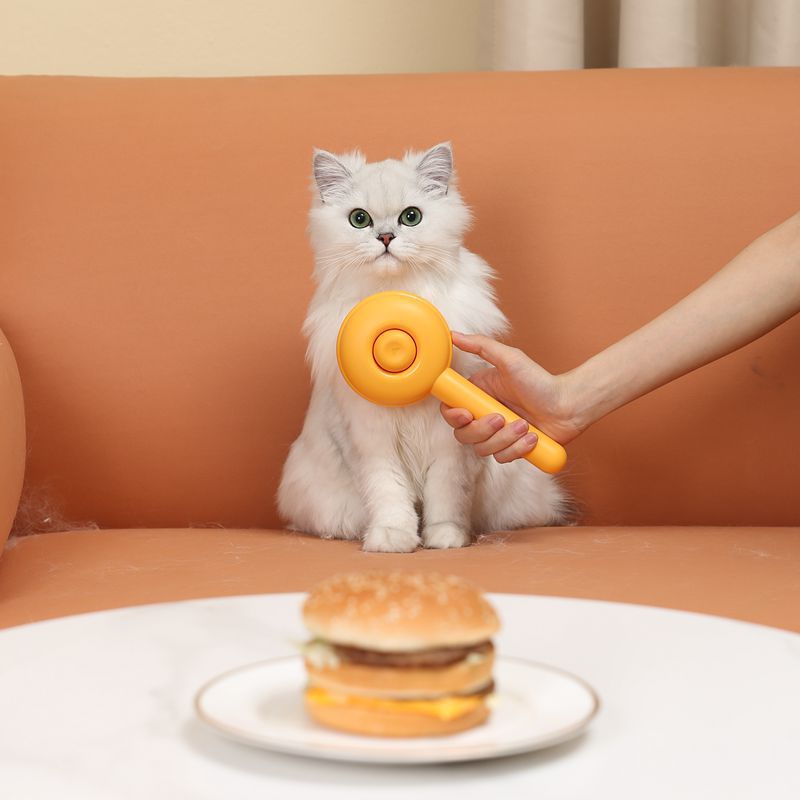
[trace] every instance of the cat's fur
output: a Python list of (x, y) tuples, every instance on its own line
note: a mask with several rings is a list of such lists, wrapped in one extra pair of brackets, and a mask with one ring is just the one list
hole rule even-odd
[[(439, 144), (423, 154), (410, 152), (402, 159), (368, 164), (359, 152), (337, 157), (325, 151), (314, 152), (314, 197), (308, 230), (316, 259), (314, 275), (317, 286), (305, 323), (313, 390), (303, 429), (288, 455), (278, 495), (279, 511), (291, 528), (329, 538), (362, 539), (365, 551), (409, 552), (417, 547), (446, 548), (466, 546), (476, 532), (553, 524), (564, 521), (566, 497), (554, 479), (521, 460), (502, 465), (476, 456), (472, 448), (458, 444), (439, 413), (439, 402), (432, 397), (403, 408), (377, 406), (358, 396), (344, 381), (337, 366), (335, 347), (339, 327), (348, 311), (362, 299), (378, 291), (394, 289), (412, 292), (434, 303), (454, 330), (495, 336), (507, 332), (508, 322), (495, 303), (491, 267), (461, 244), (472, 217), (455, 187), (450, 144)], [(455, 350), (453, 367), (467, 376), (486, 365), (476, 357)], [(398, 223), (401, 212), (412, 205), (422, 211), (422, 220), (414, 228)], [(365, 209), (375, 225), (359, 230), (348, 222), (353, 209)], [(395, 235), (388, 248), (377, 237), (381, 232)]]

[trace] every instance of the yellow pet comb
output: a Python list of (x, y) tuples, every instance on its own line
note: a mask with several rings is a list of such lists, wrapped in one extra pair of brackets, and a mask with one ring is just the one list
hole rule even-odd
[[(344, 378), (354, 391), (373, 403), (390, 406), (401, 406), (416, 402), (431, 394), (449, 406), (465, 408), (476, 418), (497, 412), (509, 423), (521, 418), (451, 368), (452, 342), (449, 326), (437, 308), (427, 301), (410, 293), (398, 291), (386, 291), (369, 296), (354, 307), (342, 322), (337, 339), (337, 360)], [(537, 445), (525, 458), (544, 472), (555, 473), (562, 469), (566, 461), (566, 452), (562, 445), (532, 426), (528, 430), (538, 435)]]

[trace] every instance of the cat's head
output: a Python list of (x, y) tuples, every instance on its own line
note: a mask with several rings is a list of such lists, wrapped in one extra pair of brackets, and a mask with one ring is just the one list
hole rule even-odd
[(313, 159), (314, 201), (311, 209), (309, 231), (316, 258), (318, 277), (354, 279), (360, 275), (389, 276), (412, 272), (446, 272), (455, 268), (456, 255), (470, 221), (470, 213), (455, 187), (452, 151), (450, 143), (442, 143), (423, 153), (409, 152), (401, 159), (370, 163), (358, 152), (338, 156), (323, 150), (316, 150)]

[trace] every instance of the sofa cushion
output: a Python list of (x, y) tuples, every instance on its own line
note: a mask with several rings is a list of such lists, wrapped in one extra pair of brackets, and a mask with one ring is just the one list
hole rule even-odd
[(20, 379), (15, 359), (8, 342), (0, 329), (0, 550), (3, 547), (16, 512), (22, 487), (25, 463), (25, 413)]
[(489, 535), (473, 546), (459, 550), (388, 554), (363, 553), (357, 543), (327, 540), (270, 530), (175, 529), (147, 530), (97, 530), (47, 534), (16, 539), (0, 561), (0, 628), (58, 616), (122, 606), (211, 596), (308, 590), (313, 583), (337, 571), (374, 568), (434, 570), (462, 575), (489, 591), (583, 597), (675, 608), (726, 616), (800, 631), (800, 528), (618, 528), (588, 527), (584, 528), (547, 528)]

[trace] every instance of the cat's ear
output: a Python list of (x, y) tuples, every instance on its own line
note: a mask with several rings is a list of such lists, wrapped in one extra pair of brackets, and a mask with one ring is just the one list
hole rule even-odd
[(420, 178), (421, 187), (424, 192), (432, 196), (441, 196), (446, 194), (453, 172), (453, 161), (452, 148), (450, 142), (446, 142), (435, 145), (423, 155), (416, 168)]
[(316, 185), (323, 203), (329, 202), (346, 194), (351, 185), (352, 175), (346, 166), (333, 154), (325, 150), (315, 149), (313, 159), (313, 174)]

